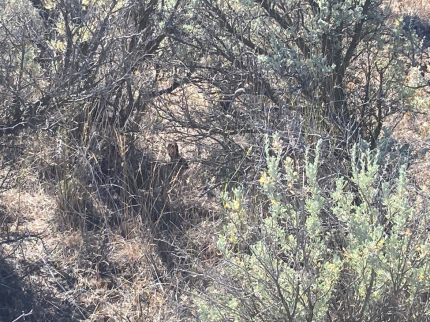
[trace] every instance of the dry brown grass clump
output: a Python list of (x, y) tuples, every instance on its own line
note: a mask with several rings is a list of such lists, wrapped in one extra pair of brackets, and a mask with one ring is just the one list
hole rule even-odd
[[(28, 313), (32, 310), (29, 318), (38, 321), (70, 321), (74, 318), (87, 321), (186, 321), (190, 313), (186, 311), (186, 304), (189, 300), (184, 291), (171, 286), (183, 283), (174, 280), (174, 275), (169, 274), (158, 255), (157, 244), (153, 241), (150, 231), (135, 227), (134, 233), (125, 238), (118, 233), (107, 229), (102, 232), (68, 230), (59, 231), (55, 226), (56, 206), (51, 196), (44, 193), (42, 189), (34, 193), (22, 192), (12, 189), (3, 195), (4, 213), (12, 214), (8, 220), (9, 234), (12, 238), (23, 238), (18, 242), (2, 244), (2, 257), (17, 275), (19, 287), (27, 294), (27, 301), (21, 310)], [(17, 287), (12, 280), (1, 280), (8, 287)], [(25, 299), (21, 293), (16, 293), (16, 302)], [(18, 313), (13, 311), (9, 316), (16, 319)], [(6, 236), (2, 233), (3, 241), (7, 241)]]
[[(196, 255), (206, 251), (205, 240), (208, 232), (202, 223), (209, 214), (207, 209), (215, 204), (206, 194), (201, 197), (201, 180), (198, 176), (198, 165), (190, 164), (187, 169), (175, 169), (178, 164), (184, 165), (177, 152), (171, 161), (155, 160), (151, 163), (155, 167), (166, 167), (172, 170), (164, 202), (169, 205), (169, 212), (150, 221), (144, 210), (123, 212), (123, 216), (114, 217), (111, 204), (105, 203), (92, 188), (98, 182), (86, 181), (87, 177), (76, 153), (59, 150), (55, 140), (47, 140), (42, 143), (23, 146), (25, 153), (20, 158), (18, 173), (22, 173), (24, 178), (16, 188), (9, 188), (2, 194), (0, 244), (1, 249), (0, 268), (2, 273), (0, 283), (17, 291), (2, 294), (12, 297), (10, 302), (1, 302), (0, 320), (13, 320), (24, 312), (27, 319), (38, 321), (70, 321), (74, 319), (89, 321), (185, 321), (193, 319), (189, 284), (193, 281), (188, 272), (193, 263), (187, 257), (187, 245), (192, 246)], [(127, 194), (117, 196), (112, 202), (125, 207), (131, 191), (140, 195), (134, 199), (143, 204), (149, 200), (144, 192), (145, 187), (132, 187), (129, 183)], [(94, 218), (81, 206), (92, 202), (92, 211), (102, 219), (96, 224), (88, 225)], [(162, 224), (170, 216), (179, 218), (178, 225)], [(166, 144), (164, 154), (169, 158)], [(107, 183), (98, 183), (100, 189)], [(63, 153), (72, 153), (70, 158)], [(16, 305), (16, 301), (21, 301), (22, 305)], [(58, 166), (63, 172), (55, 171)]]
[(427, 0), (397, 0), (389, 2), (393, 9), (394, 8), (396, 12), (406, 15), (417, 16), (424, 20), (430, 21), (430, 2)]

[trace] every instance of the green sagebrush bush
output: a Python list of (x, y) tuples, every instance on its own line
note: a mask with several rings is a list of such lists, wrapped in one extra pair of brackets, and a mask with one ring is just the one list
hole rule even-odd
[(408, 183), (404, 166), (399, 166), (397, 177), (388, 182), (384, 180), (378, 165), (378, 153), (356, 146), (353, 153), (349, 178), (340, 176), (325, 186), (321, 186), (321, 141), (314, 150), (308, 149), (302, 175), (290, 158), (282, 158), (279, 140), (275, 134), (272, 140), (266, 139), (267, 168), (259, 178), (260, 194), (245, 198), (243, 190), (236, 188), (232, 197), (224, 196), (224, 204), (226, 211), (226, 221), (218, 240), (218, 248), (222, 257), (216, 268), (216, 275), (211, 273), (211, 285), (200, 293), (196, 302), (199, 319), (203, 321), (423, 321), (429, 318), (428, 302), (430, 281), (429, 268), (429, 253), (430, 249), (427, 222), (426, 199), (408, 189)]

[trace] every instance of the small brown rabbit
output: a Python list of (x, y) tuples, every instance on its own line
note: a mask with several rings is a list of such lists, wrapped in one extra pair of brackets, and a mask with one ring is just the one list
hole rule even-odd
[(188, 164), (184, 158), (179, 154), (179, 150), (178, 146), (176, 142), (173, 142), (168, 144), (167, 148), (170, 158), (175, 170), (184, 170), (188, 169)]

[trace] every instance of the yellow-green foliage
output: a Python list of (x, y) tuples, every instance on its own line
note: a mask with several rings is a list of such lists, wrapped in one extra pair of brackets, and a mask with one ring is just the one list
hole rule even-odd
[[(322, 321), (329, 317), (334, 319), (342, 315), (354, 320), (375, 316), (407, 321), (429, 318), (429, 310), (421, 299), (430, 285), (429, 264), (429, 242), (426, 226), (427, 212), (422, 209), (418, 201), (411, 202), (405, 168), (401, 166), (398, 178), (392, 182), (384, 182), (379, 175), (378, 155), (366, 148), (356, 148), (352, 158), (352, 175), (351, 179), (340, 177), (335, 181), (331, 192), (319, 185), (319, 159), (321, 146), (318, 142), (313, 160), (307, 152), (305, 166), (305, 183), (301, 185), (291, 159), (283, 160), (284, 169), (280, 169), (281, 149), (279, 140), (275, 135), (271, 144), (266, 140), (267, 168), (261, 175), (260, 184), (264, 200), (261, 207), (251, 207), (240, 189), (235, 190), (233, 199), (225, 197), (226, 221), (218, 240), (218, 247), (223, 257), (218, 267), (219, 275), (197, 302), (200, 321)], [(337, 226), (327, 227), (323, 214), (336, 218)], [(269, 156), (269, 147), (278, 152), (276, 156)], [(260, 213), (252, 213), (251, 209), (260, 209)], [(264, 204), (269, 206), (266, 214)]]

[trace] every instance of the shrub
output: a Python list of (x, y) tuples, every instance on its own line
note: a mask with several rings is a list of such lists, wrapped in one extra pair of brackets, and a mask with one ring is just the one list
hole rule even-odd
[[(369, 149), (366, 144), (356, 145), (352, 156), (350, 176), (339, 176), (323, 186), (321, 182), (324, 175), (320, 170), (322, 146), (320, 141), (314, 150), (308, 148), (302, 176), (290, 158), (281, 159), (282, 147), (275, 135), (272, 141), (266, 140), (267, 169), (261, 175), (259, 196), (252, 199), (246, 198), (243, 189), (235, 189), (232, 198), (224, 195), (225, 223), (218, 239), (218, 248), (222, 258), (217, 266), (217, 277), (212, 276), (210, 286), (200, 293), (196, 302), (200, 321), (422, 321), (429, 317), (428, 292), (430, 280), (428, 255), (430, 247), (428, 238), (426, 200), (409, 188), (405, 166), (400, 164), (397, 177), (384, 180), (378, 164), (378, 153)], [(278, 152), (276, 156), (269, 155), (270, 149)]]

